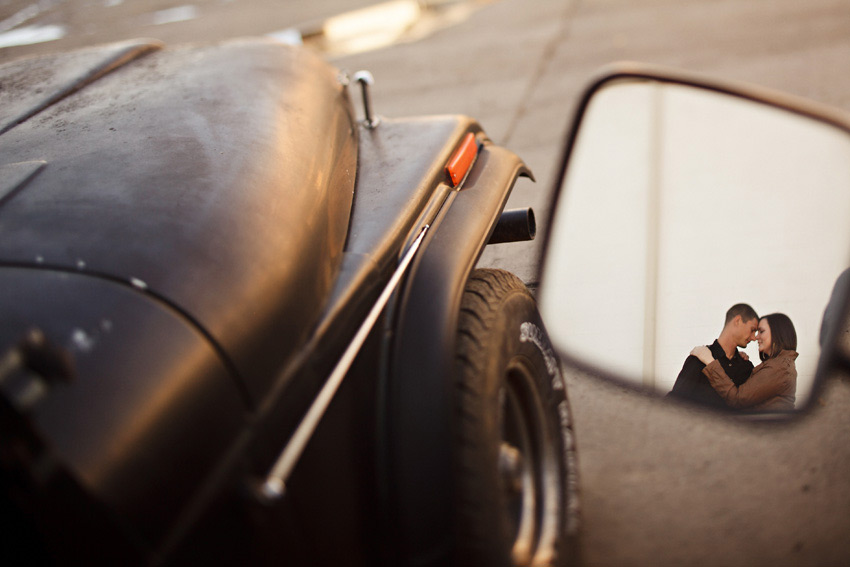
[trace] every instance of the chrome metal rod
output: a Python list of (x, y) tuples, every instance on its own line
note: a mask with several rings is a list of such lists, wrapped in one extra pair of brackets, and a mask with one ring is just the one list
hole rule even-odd
[(396, 289), (422, 242), (431, 225), (425, 225), (405, 253), (389, 281), (330, 375), (328, 379), (278, 458), (260, 487), (259, 492), (262, 499), (269, 502), (279, 499), (285, 492), (285, 483), (301, 455), (361, 348), (392, 294)]

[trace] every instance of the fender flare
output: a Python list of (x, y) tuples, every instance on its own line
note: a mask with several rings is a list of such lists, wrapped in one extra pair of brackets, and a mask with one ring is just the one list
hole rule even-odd
[(485, 144), (463, 187), (440, 213), (399, 294), (395, 309), (395, 334), (389, 338), (390, 346), (379, 427), (379, 475), (385, 508), (388, 533), (392, 538), (395, 564), (446, 564), (452, 560), (454, 546), (453, 507), (453, 382), (455, 339), (461, 298), (466, 282), (496, 225), (518, 176), (534, 177), (523, 162), (507, 149)]

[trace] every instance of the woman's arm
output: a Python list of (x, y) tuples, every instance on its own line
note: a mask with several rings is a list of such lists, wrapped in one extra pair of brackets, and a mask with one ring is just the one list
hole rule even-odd
[(736, 408), (745, 408), (754, 406), (781, 394), (787, 386), (790, 376), (784, 364), (772, 364), (770, 360), (756, 367), (749, 379), (740, 386), (736, 387), (723, 370), (719, 362), (713, 361), (703, 369), (703, 374), (706, 375), (715, 391), (726, 401), (727, 405)]

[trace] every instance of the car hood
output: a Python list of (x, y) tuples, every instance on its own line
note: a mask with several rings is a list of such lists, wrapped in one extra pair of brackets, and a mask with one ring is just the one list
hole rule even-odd
[(346, 92), (333, 69), (309, 51), (264, 41), (238, 41), (213, 46), (161, 49), (157, 43), (137, 43), (10, 63), (0, 67), (4, 104), (0, 120), (0, 265), (82, 273), (134, 288), (168, 305), (203, 333), (245, 383), (251, 397), (259, 398), (316, 324), (338, 270), (348, 226), (356, 171), (356, 126)]

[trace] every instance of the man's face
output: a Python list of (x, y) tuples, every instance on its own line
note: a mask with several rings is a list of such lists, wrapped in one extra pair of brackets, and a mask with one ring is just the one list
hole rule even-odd
[(756, 339), (755, 335), (758, 328), (758, 319), (754, 318), (745, 322), (741, 320), (740, 316), (736, 316), (736, 330), (737, 346), (744, 349), (748, 344)]

